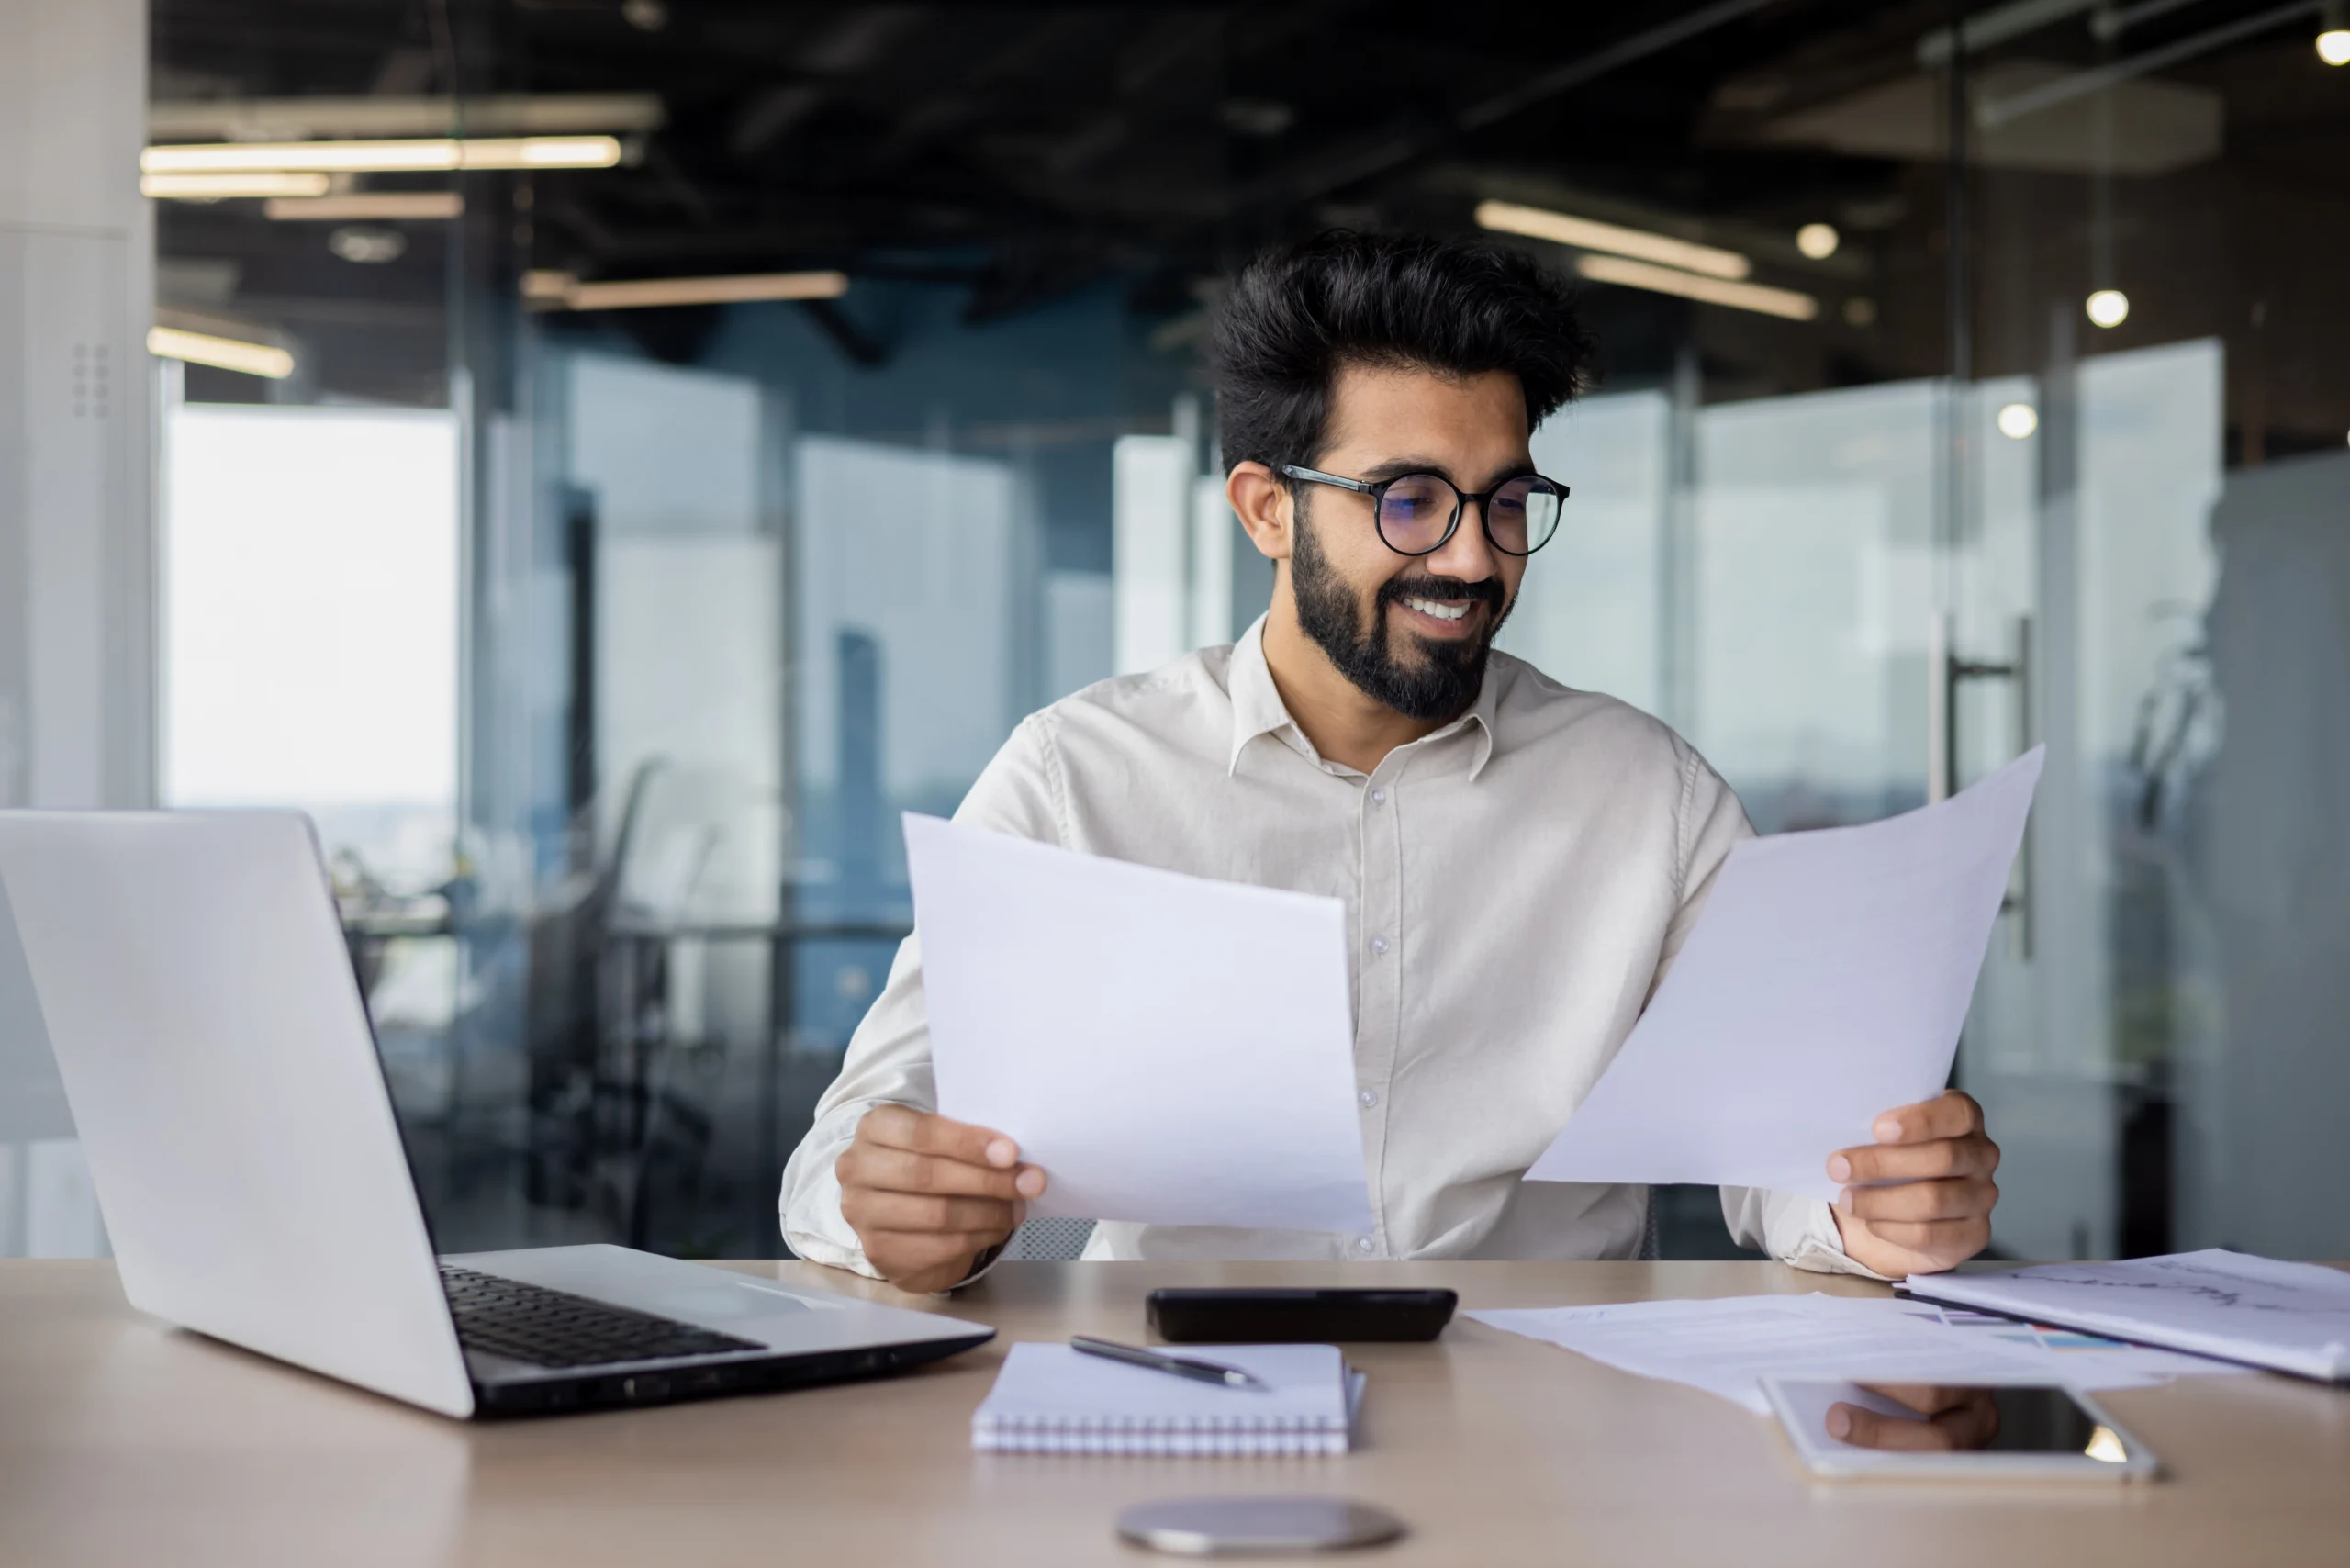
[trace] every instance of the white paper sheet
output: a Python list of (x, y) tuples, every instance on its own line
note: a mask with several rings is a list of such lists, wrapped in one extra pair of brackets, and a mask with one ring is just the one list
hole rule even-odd
[(2333, 1382), (2350, 1381), (2350, 1273), (2322, 1265), (2284, 1261), (2215, 1249), (2188, 1253), (2115, 1261), (2042, 1265), (1993, 1272), (1911, 1276), (1909, 1288), (1938, 1299), (2046, 1318), (2085, 1329), (2277, 1368)]
[(1684, 1383), (1766, 1416), (1762, 1378), (1953, 1383), (2062, 1382), (2087, 1390), (2152, 1385), (2182, 1375), (2224, 1374), (2243, 1370), (2225, 1363), (2071, 1335), (2035, 1331), (2031, 1326), (1887, 1298), (1849, 1298), (1813, 1294), (1646, 1302), (1596, 1306), (1470, 1311), (1464, 1316), (1557, 1345), (1638, 1375)]
[(2022, 833), (2043, 755), (2041, 747), (1947, 801), (1872, 824), (1753, 839), (1738, 845), (1721, 869), (1701, 917), (1659, 991), (1599, 1081), (1528, 1174), (1528, 1180), (1737, 1185), (1835, 1198), (1825, 1160), (1839, 1148), (1873, 1143), (1872, 1124), (1886, 1110), (1931, 1098), (1942, 1090)]
[(1343, 905), (1336, 899), (1206, 880), (908, 814), (905, 822), (940, 1113), (1008, 1134), (1050, 1179), (1030, 1215), (1369, 1234), (1371, 1226), (1356, 1096)]

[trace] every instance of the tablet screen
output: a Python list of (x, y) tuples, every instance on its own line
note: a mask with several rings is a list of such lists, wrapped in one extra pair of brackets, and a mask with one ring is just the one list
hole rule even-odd
[(1816, 1442), (1890, 1452), (1944, 1453), (1973, 1451), (2015, 1454), (2065, 1454), (2120, 1463), (2128, 1457), (2120, 1439), (2059, 1386), (1850, 1383), (1804, 1385), (1802, 1397), (1792, 1402)]

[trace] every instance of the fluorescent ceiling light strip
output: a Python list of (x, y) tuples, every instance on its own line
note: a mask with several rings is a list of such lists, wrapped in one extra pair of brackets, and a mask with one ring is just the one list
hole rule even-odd
[(560, 303), (574, 310), (617, 309), (683, 305), (834, 298), (845, 294), (849, 285), (846, 275), (834, 270), (780, 274), (638, 280), (571, 284), (563, 293)]
[(462, 101), (433, 95), (300, 96), (279, 98), (158, 101), (149, 106), (149, 135), (157, 141), (303, 140), (331, 137), (387, 138), (446, 136), (455, 129), (484, 136), (516, 136), (596, 132), (644, 132), (659, 129), (666, 118), (661, 98), (654, 94), (537, 94), (468, 96)]
[(362, 173), (609, 167), (620, 162), (621, 149), (618, 140), (608, 135), (492, 139), (222, 143), (148, 147), (141, 154), (141, 170), (147, 174), (306, 171)]
[(2322, 0), (2298, 0), (2222, 25), (2146, 52), (2060, 77), (2006, 97), (1982, 100), (1975, 107), (1975, 123), (1986, 129), (1994, 129), (2027, 116), (2198, 57), (2322, 9)]
[(149, 197), (206, 201), (246, 197), (323, 196), (330, 188), (330, 178), (322, 173), (200, 173), (144, 174), (140, 181), (141, 195)]
[(163, 327), (152, 327), (147, 334), (147, 349), (155, 357), (188, 362), (275, 379), (289, 377), (295, 369), (295, 356), (284, 348)]
[(1740, 253), (1664, 235), (1509, 202), (1487, 200), (1477, 205), (1474, 221), (1487, 230), (1522, 235), (1583, 249), (1631, 257), (1725, 279), (1740, 280), (1751, 274), (1751, 262)]
[[(2017, 0), (2011, 4), (1978, 12), (1965, 18), (1957, 35), (1964, 50), (1973, 53), (2039, 29), (2096, 6), (2098, 0)], [(1954, 53), (1953, 30), (1942, 27), (1919, 38), (1915, 49), (1916, 63), (1930, 70), (1947, 66)]]
[(1585, 279), (1676, 296), (1796, 320), (1811, 320), (1818, 314), (1818, 302), (1812, 296), (1790, 289), (1710, 277), (1613, 256), (1587, 255), (1577, 258), (1577, 269)]
[(454, 192), (383, 192), (271, 199), (265, 207), (266, 217), (274, 220), (445, 220), (462, 217), (464, 207), (463, 196)]

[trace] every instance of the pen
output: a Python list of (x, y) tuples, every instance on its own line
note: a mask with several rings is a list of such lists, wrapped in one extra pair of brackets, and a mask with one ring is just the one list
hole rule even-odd
[(1223, 1386), (1269, 1392), (1270, 1386), (1243, 1369), (1223, 1363), (1172, 1355), (1085, 1336), (1073, 1336), (1069, 1342), (1076, 1351)]

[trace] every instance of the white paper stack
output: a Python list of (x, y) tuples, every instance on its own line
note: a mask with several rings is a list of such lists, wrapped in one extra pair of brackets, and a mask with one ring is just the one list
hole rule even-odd
[(2277, 1260), (2215, 1249), (2190, 1253), (2117, 1261), (2045, 1265), (1996, 1271), (1910, 1276), (1905, 1286), (1915, 1295), (2332, 1382), (2350, 1382), (2350, 1273), (2321, 1265)]
[(1065, 1344), (1025, 1342), (1013, 1345), (993, 1387), (973, 1417), (973, 1444), (983, 1450), (1058, 1453), (1247, 1456), (1342, 1453), (1348, 1450), (1363, 1375), (1347, 1367), (1335, 1345), (1215, 1346), (1204, 1358), (1243, 1368), (1270, 1386), (1264, 1390), (1228, 1388), (1080, 1353)]
[(1814, 1294), (1689, 1300), (1662, 1300), (1573, 1307), (1479, 1310), (1463, 1316), (1498, 1328), (1544, 1340), (1634, 1374), (1682, 1383), (1740, 1404), (1759, 1415), (1770, 1413), (1763, 1379), (1945, 1383), (2060, 1383), (2091, 1390), (2155, 1385), (2177, 1377), (2236, 1373), (2244, 1370), (2229, 1363), (2080, 1336), (2040, 1331), (2030, 1325), (1884, 1297), (1851, 1298)]

